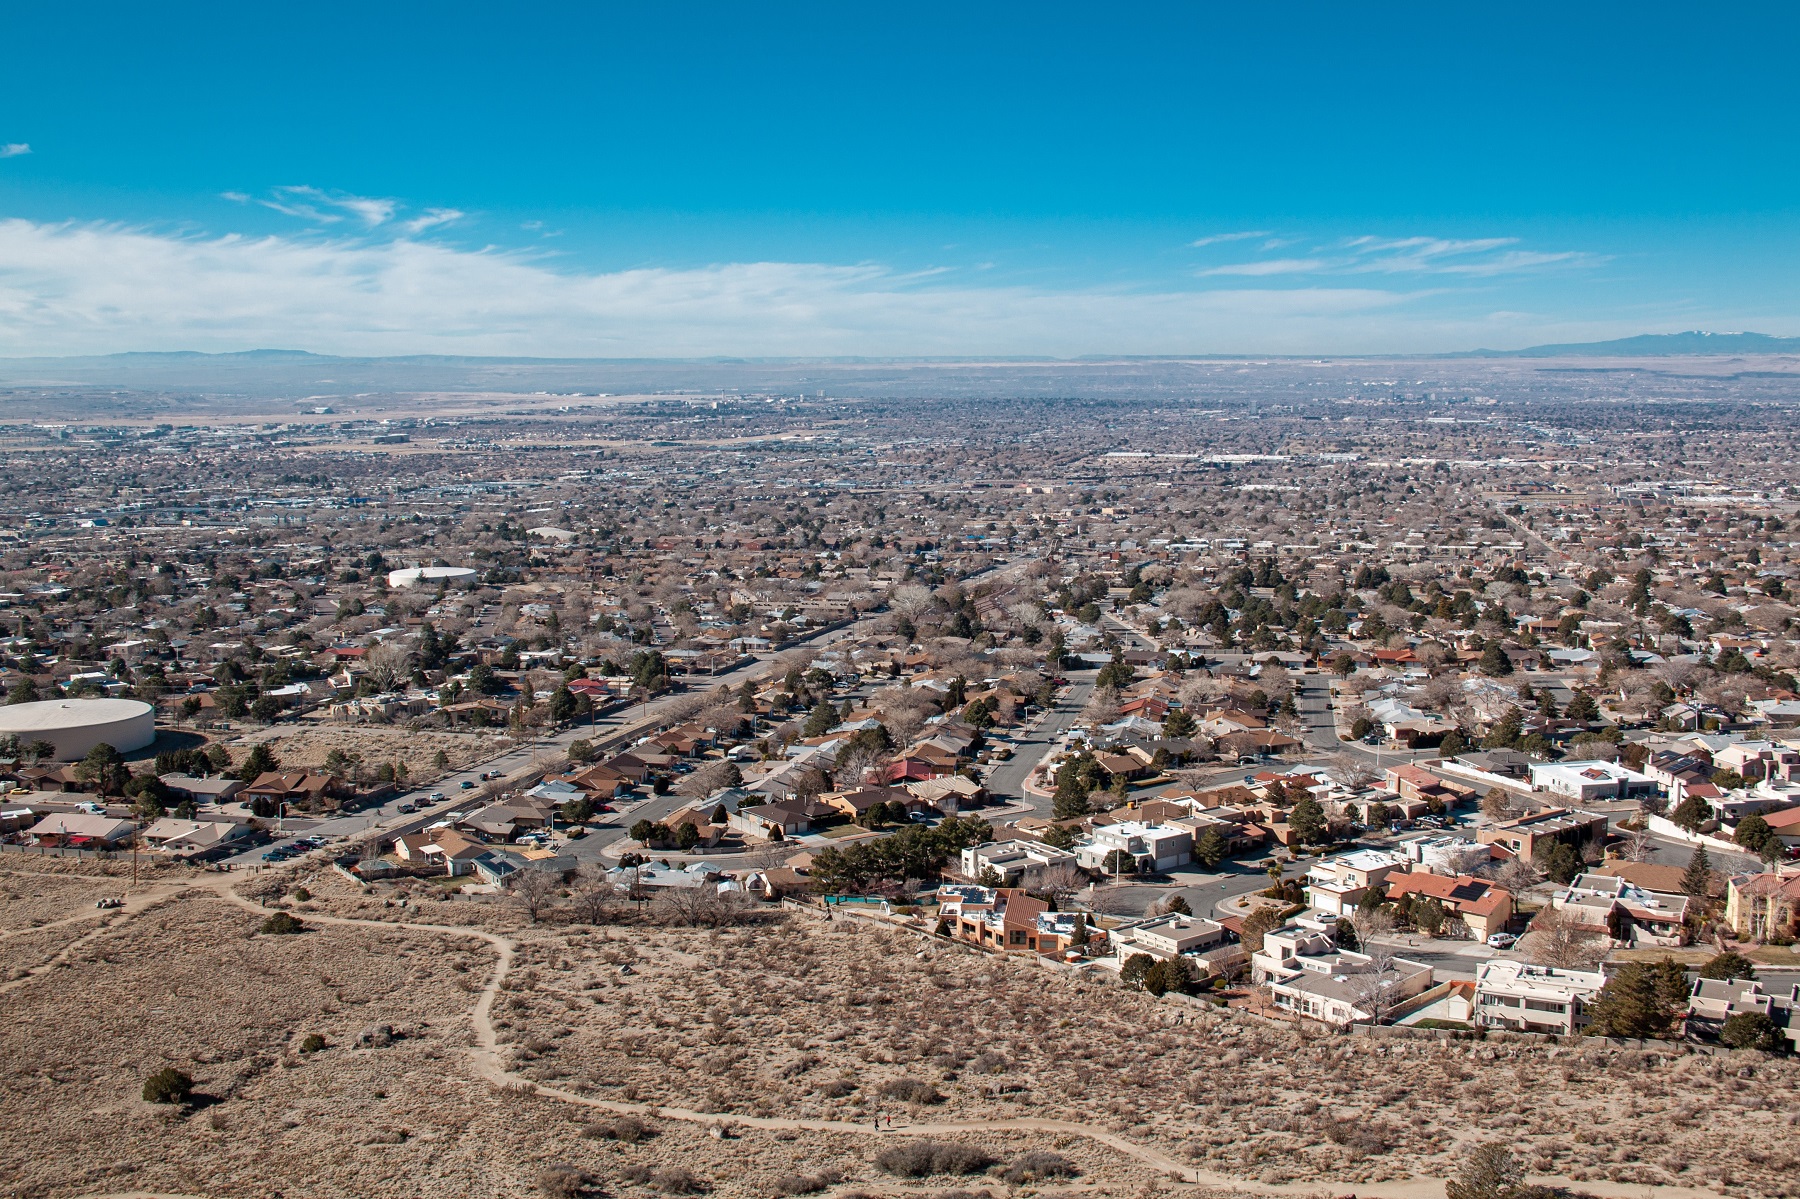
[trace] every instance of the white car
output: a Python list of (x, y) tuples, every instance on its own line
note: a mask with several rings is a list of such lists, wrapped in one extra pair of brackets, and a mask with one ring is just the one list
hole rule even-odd
[(1518, 938), (1512, 934), (1502, 932), (1489, 935), (1486, 939), (1486, 944), (1490, 947), (1496, 949), (1504, 949), (1508, 948), (1517, 942)]

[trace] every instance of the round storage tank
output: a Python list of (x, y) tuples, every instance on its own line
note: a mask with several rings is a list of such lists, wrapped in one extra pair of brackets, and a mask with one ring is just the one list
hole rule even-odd
[(136, 700), (105, 698), (67, 698), (0, 706), (0, 735), (15, 735), (21, 746), (40, 740), (55, 746), (55, 758), (61, 761), (80, 760), (98, 744), (104, 743), (123, 753), (145, 748), (155, 740), (154, 710), (150, 704)]
[(389, 587), (403, 589), (424, 585), (434, 587), (441, 585), (466, 586), (474, 584), (477, 579), (477, 570), (464, 567), (443, 567), (434, 566), (407, 568), (390, 572), (388, 576)]

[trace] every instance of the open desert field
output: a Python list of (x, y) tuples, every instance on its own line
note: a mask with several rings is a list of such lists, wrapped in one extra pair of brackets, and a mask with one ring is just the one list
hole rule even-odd
[[(671, 927), (629, 912), (582, 924), (566, 902), (532, 923), (512, 900), (443, 896), (442, 888), (358, 888), (332, 874), (258, 878), (251, 898), (231, 893), (227, 875), (199, 876), (106, 927), (68, 928), (61, 962), (7, 984), (0, 1173), (7, 1194), (550, 1196), (554, 1194), (773, 1196), (1271, 1194), (1435, 1198), (1464, 1144), (1502, 1141), (1541, 1179), (1616, 1199), (1795, 1195), (1796, 1065), (1775, 1058), (1520, 1045), (1324, 1037), (939, 946), (898, 930), (780, 913), (724, 929)], [(144, 1102), (144, 1078), (167, 1065), (191, 1074), (197, 1094), (185, 1108)], [(265, 933), (259, 900), (293, 911), (305, 932)], [(53, 929), (36, 929), (29, 953), (53, 954)], [(2, 882), (21, 896), (38, 884), (15, 869)]]
[(450, 770), (458, 770), (487, 759), (512, 743), (500, 734), (452, 733), (426, 730), (412, 731), (402, 726), (359, 725), (326, 721), (309, 721), (304, 723), (275, 725), (226, 742), (235, 762), (241, 762), (254, 744), (266, 744), (286, 769), (322, 769), (333, 750), (358, 757), (370, 778), (381, 765), (403, 762), (411, 779), (424, 781), (441, 773), (433, 763), (440, 749), (447, 755)]

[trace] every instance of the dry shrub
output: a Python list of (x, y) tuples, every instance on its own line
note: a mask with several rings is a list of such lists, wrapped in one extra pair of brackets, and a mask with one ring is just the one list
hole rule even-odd
[(901, 1177), (922, 1178), (938, 1174), (967, 1174), (980, 1172), (996, 1162), (994, 1157), (982, 1148), (962, 1143), (927, 1140), (912, 1140), (887, 1146), (875, 1157), (875, 1164), (885, 1172)]
[(1000, 1176), (1003, 1181), (1015, 1185), (1023, 1183), (1074, 1177), (1078, 1172), (1072, 1163), (1062, 1155), (1051, 1151), (1035, 1150), (1023, 1154), (1006, 1165)]
[(593, 1193), (598, 1184), (596, 1177), (576, 1167), (559, 1162), (545, 1167), (537, 1176), (537, 1186), (540, 1193), (550, 1199), (576, 1199)]
[(628, 1144), (635, 1144), (653, 1138), (660, 1131), (639, 1117), (627, 1113), (610, 1122), (595, 1122), (584, 1127), (582, 1135), (590, 1139), (614, 1140)]
[(790, 1196), (817, 1194), (842, 1181), (843, 1173), (835, 1168), (827, 1168), (814, 1174), (806, 1175), (795, 1173), (784, 1174), (772, 1184), (772, 1192), (776, 1199), (785, 1199)]
[(904, 1078), (886, 1081), (879, 1087), (879, 1094), (884, 1097), (914, 1104), (935, 1104), (943, 1102), (944, 1096), (931, 1084), (917, 1079)]
[(1387, 1128), (1378, 1122), (1333, 1119), (1325, 1121), (1321, 1128), (1322, 1135), (1332, 1143), (1370, 1154), (1384, 1154), (1390, 1147)]
[(824, 1082), (818, 1089), (820, 1094), (830, 1098), (842, 1098), (855, 1092), (857, 1085), (848, 1079), (835, 1079)]
[(968, 1069), (975, 1073), (1002, 1073), (1008, 1068), (1008, 1063), (1005, 1057), (991, 1050), (986, 1050), (977, 1056), (969, 1062)]
[(654, 1172), (650, 1177), (651, 1184), (664, 1194), (681, 1195), (691, 1195), (704, 1194), (712, 1188), (708, 1182), (683, 1166), (671, 1166)]

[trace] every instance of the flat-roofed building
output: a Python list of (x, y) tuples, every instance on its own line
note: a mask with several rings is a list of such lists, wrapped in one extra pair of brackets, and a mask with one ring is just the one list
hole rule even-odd
[(1587, 1011), (1607, 982), (1600, 971), (1581, 971), (1498, 958), (1480, 963), (1477, 974), (1475, 1016), (1480, 1027), (1573, 1036), (1588, 1023)]

